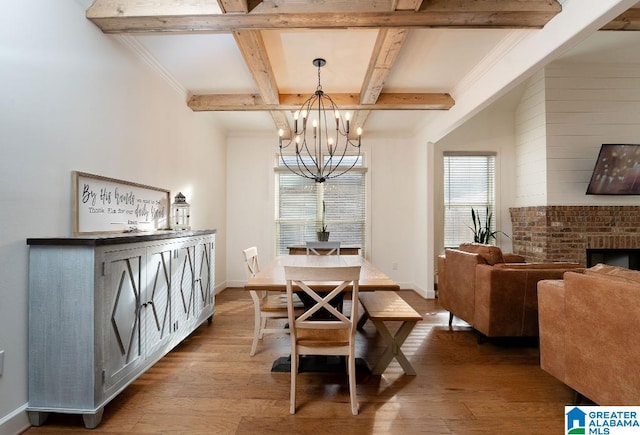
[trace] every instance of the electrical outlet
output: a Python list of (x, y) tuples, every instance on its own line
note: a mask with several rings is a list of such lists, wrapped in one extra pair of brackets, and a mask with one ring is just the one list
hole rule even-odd
[(3, 350), (1, 351), (0, 352), (0, 375), (1, 377), (3, 373), (4, 357), (4, 350)]
[(392, 265), (392, 270), (397, 270), (398, 268), (398, 264), (397, 262), (393, 262)]

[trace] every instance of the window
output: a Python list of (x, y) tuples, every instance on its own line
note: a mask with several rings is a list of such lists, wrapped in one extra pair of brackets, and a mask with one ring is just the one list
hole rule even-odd
[[(495, 216), (495, 153), (464, 153), (444, 152), (444, 247), (457, 247), (461, 243), (473, 241), (473, 234), (469, 227), (473, 225), (471, 218), (471, 207), (480, 213), (481, 222), (485, 221), (487, 207), (489, 212)], [(495, 228), (495, 218), (491, 224)]]
[(276, 171), (276, 247), (278, 255), (288, 253), (287, 246), (298, 245), (317, 240), (316, 232), (321, 228), (322, 213), (322, 202), (325, 201), (325, 223), (330, 234), (330, 241), (339, 241), (344, 245), (359, 245), (363, 256), (365, 244), (365, 202), (365, 170), (362, 166), (362, 157), (359, 157), (356, 167), (344, 174), (321, 184), (294, 174), (284, 167), (281, 162)]

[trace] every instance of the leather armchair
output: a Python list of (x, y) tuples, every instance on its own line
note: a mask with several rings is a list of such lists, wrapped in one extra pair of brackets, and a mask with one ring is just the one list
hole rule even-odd
[(538, 336), (537, 282), (543, 279), (560, 279), (565, 271), (575, 269), (583, 270), (579, 264), (560, 262), (538, 263), (526, 263), (522, 256), (511, 254), (503, 255), (499, 247), (477, 244), (463, 244), (457, 249), (448, 249), (438, 259), (438, 297), (441, 306), (450, 312), (450, 326), (453, 316), (460, 318), (486, 337), (499, 337)]
[(601, 406), (637, 405), (640, 401), (640, 349), (637, 338), (637, 332), (640, 328), (640, 272), (618, 267), (599, 264), (580, 273), (567, 272), (562, 280), (543, 280), (538, 285), (541, 368), (584, 396)]

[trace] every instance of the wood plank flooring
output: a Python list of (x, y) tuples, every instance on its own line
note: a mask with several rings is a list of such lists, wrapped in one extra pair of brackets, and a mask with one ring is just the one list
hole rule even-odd
[[(359, 374), (357, 387), (360, 412), (359, 416), (351, 416), (346, 375), (303, 373), (298, 376), (298, 410), (296, 415), (289, 415), (289, 373), (270, 373), (272, 363), (278, 356), (288, 355), (288, 336), (266, 335), (254, 357), (249, 356), (253, 327), (253, 309), (249, 294), (242, 289), (228, 289), (217, 296), (214, 320), (211, 325), (204, 324), (179, 346), (138, 379), (106, 407), (101, 425), (93, 430), (85, 430), (80, 415), (52, 414), (43, 426), (30, 428), (25, 434), (64, 434), (80, 432), (119, 434), (419, 434), (538, 434), (564, 433), (564, 406), (572, 401), (573, 391), (539, 368), (539, 350), (535, 344), (515, 341), (489, 341), (478, 345), (475, 333), (463, 322), (455, 321), (452, 330), (448, 326), (448, 313), (439, 307), (436, 300), (425, 300), (409, 290), (400, 294), (423, 316), (402, 348), (417, 372), (417, 376), (405, 376), (395, 359), (382, 376)], [(358, 334), (358, 356), (364, 357), (371, 367), (385, 347), (370, 321)]]

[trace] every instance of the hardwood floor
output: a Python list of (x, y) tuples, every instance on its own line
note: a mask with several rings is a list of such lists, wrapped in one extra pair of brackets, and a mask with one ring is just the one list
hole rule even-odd
[[(539, 368), (539, 348), (527, 342), (491, 341), (478, 345), (475, 333), (459, 320), (450, 331), (448, 324), (448, 314), (439, 307), (436, 300), (425, 300), (411, 292), (401, 292), (402, 296), (423, 315), (424, 320), (417, 325), (402, 348), (417, 372), (417, 376), (405, 376), (395, 359), (382, 376), (359, 375), (357, 385), (360, 415), (351, 416), (346, 375), (303, 373), (298, 376), (298, 409), (296, 415), (289, 415), (289, 373), (270, 373), (272, 363), (277, 357), (288, 354), (288, 336), (265, 336), (254, 357), (249, 357), (253, 326), (253, 310), (249, 293), (239, 289), (228, 289), (217, 296), (213, 325), (204, 324), (190, 337), (126, 389), (106, 407), (101, 425), (92, 430), (84, 429), (81, 416), (75, 415), (52, 414), (44, 425), (26, 430), (27, 435), (84, 432), (118, 434), (164, 433), (169, 434), (276, 434), (289, 433), (322, 434), (541, 434), (564, 433), (564, 405), (572, 402), (572, 391)], [(358, 355), (373, 363), (383, 350), (382, 341), (368, 321), (363, 332), (358, 333)]]

